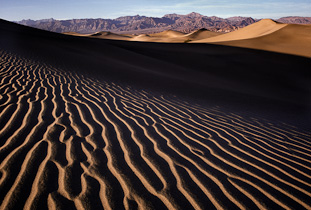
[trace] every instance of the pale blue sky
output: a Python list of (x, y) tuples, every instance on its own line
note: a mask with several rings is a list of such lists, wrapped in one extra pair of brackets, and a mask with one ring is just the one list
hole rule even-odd
[(115, 18), (120, 16), (135, 15), (137, 14), (146, 16), (161, 17), (166, 14), (176, 13), (179, 14), (187, 14), (191, 12), (197, 12), (207, 16), (231, 17), (232, 16), (250, 16), (256, 18), (277, 18), (287, 16), (307, 16), (311, 17), (311, 0), (195, 0), (191, 1), (179, 0), (111, 0), (25, 0), (0, 0), (0, 18), (13, 21), (13, 20), (32, 19), (36, 20), (48, 18), (61, 19), (86, 18)]

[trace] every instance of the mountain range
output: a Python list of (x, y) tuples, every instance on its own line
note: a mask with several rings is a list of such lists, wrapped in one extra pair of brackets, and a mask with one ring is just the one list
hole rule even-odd
[[(100, 31), (108, 31), (123, 34), (132, 34), (155, 33), (167, 30), (173, 30), (187, 33), (201, 28), (205, 28), (211, 31), (218, 32), (231, 32), (244, 27), (260, 20), (261, 19), (255, 19), (251, 17), (239, 17), (222, 18), (214, 16), (206, 16), (193, 12), (187, 15), (171, 14), (167, 14), (160, 18), (156, 17), (149, 17), (137, 15), (135, 16), (125, 16), (114, 19), (82, 19), (60, 20), (51, 19), (35, 20), (27, 20), (17, 21), (17, 23), (37, 28), (60, 33), (69, 32), (88, 33), (92, 33)], [(307, 24), (311, 24), (311, 17), (283, 17), (274, 21), (285, 23)]]

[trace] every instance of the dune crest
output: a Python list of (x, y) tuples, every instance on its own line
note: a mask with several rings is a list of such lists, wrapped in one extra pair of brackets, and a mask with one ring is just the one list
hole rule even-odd
[(214, 42), (217, 44), (222, 44), (230, 46), (235, 46), (240, 47), (257, 49), (278, 52), (308, 57), (311, 57), (311, 25), (298, 25), (290, 24), (272, 33), (259, 37), (245, 40), (241, 40), (221, 42)]
[(235, 31), (215, 37), (204, 39), (199, 40), (193, 42), (203, 42), (207, 43), (214, 42), (221, 42), (237, 40), (248, 39), (266, 35), (274, 32), (281, 29), (282, 28), (287, 26), (287, 24), (278, 23), (270, 19), (264, 19), (260, 21)]
[(167, 30), (162, 32), (151, 34), (150, 35), (150, 36), (155, 37), (164, 37), (169, 38), (180, 37), (185, 35), (185, 33), (180, 32), (171, 30)]
[(197, 30), (186, 35), (185, 36), (192, 40), (199, 40), (208, 38), (221, 35), (221, 33), (215, 32), (210, 31), (206, 29), (201, 29)]
[(258, 22), (236, 31), (210, 38), (193, 41), (190, 43), (209, 43), (248, 48), (277, 52), (296, 55), (300, 56), (311, 57), (311, 25), (307, 25), (287, 24), (278, 23), (269, 19), (265, 19)]
[(107, 32), (103, 31), (105, 32), (99, 32), (91, 35), (90, 37), (101, 38), (106, 39), (121, 40), (131, 40), (132, 36), (127, 35), (123, 35), (117, 34), (111, 32)]
[(143, 34), (131, 37), (133, 38), (131, 39), (129, 40), (131, 41), (150, 42), (158, 42), (177, 43), (181, 43), (187, 40), (184, 33), (176, 31), (169, 30), (158, 33), (150, 34)]
[(216, 36), (220, 35), (222, 34), (217, 32), (213, 32), (206, 30), (201, 29), (195, 31), (188, 34), (183, 33), (178, 31), (168, 30), (157, 33), (151, 34), (129, 35), (117, 34), (110, 32), (98, 32), (94, 34), (80, 34), (73, 32), (63, 33), (67, 35), (80, 36), (86, 36), (94, 38), (108, 39), (117, 40), (133, 41), (148, 42), (157, 42), (176, 43), (180, 43), (198, 40)]

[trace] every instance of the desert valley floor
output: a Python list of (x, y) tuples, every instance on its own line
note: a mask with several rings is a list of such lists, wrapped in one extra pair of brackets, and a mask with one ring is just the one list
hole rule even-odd
[(0, 209), (180, 209), (311, 209), (311, 110), (310, 106), (311, 58), (265, 51), (200, 43), (155, 43), (97, 39), (59, 34), (38, 30), (1, 20), (0, 27)]

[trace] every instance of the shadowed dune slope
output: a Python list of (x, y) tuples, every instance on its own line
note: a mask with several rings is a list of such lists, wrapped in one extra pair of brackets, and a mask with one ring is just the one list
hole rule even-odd
[[(111, 40), (104, 40), (62, 35), (30, 28), (0, 20), (0, 209), (304, 209), (311, 209), (311, 172), (310, 105), (310, 59), (274, 53), (230, 47), (204, 44), (169, 44), (130, 42)], [(301, 121), (295, 123), (295, 116)]]
[[(309, 107), (310, 82), (309, 84), (310, 72), (308, 68), (311, 63), (310, 59), (299, 57), (267, 52), (223, 46), (200, 44), (188, 44), (152, 43), (131, 42), (112, 40), (93, 39), (57, 34), (17, 25), (2, 21), (1, 45), (21, 53), (39, 55), (48, 62), (59, 65), (74, 65), (77, 71), (83, 71), (90, 74), (121, 80), (132, 81), (139, 84), (176, 91), (190, 95), (198, 95), (203, 98), (212, 96), (224, 100), (242, 100), (248, 102), (242, 97), (248, 97), (253, 99), (270, 100), (270, 103), (286, 102), (286, 104), (294, 104), (304, 107)], [(157, 84), (161, 80), (161, 87)], [(200, 90), (199, 92), (192, 90)]]

